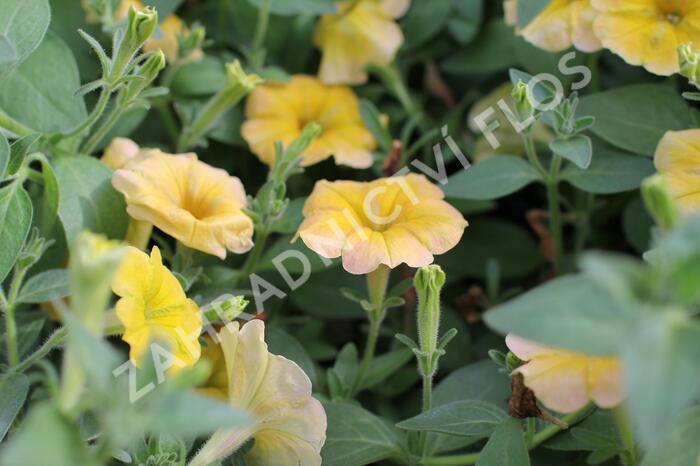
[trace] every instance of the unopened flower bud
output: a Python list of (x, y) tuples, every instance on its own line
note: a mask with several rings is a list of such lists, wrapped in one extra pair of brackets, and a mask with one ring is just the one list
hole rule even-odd
[(644, 180), (641, 189), (641, 193), (646, 207), (649, 212), (661, 229), (667, 231), (673, 229), (678, 223), (681, 216), (679, 208), (675, 200), (669, 191), (665, 181), (661, 174), (656, 174)]
[(523, 121), (526, 120), (532, 116), (534, 112), (529, 93), (529, 88), (527, 84), (520, 79), (514, 87), (511, 94), (516, 103), (516, 108), (519, 116)]
[(103, 312), (107, 306), (111, 292), (111, 282), (121, 262), (126, 249), (119, 242), (110, 240), (103, 236), (84, 231), (79, 234), (72, 244), (69, 268), (71, 299), (71, 307), (76, 315), (91, 332), (99, 334), (101, 330)]
[(134, 56), (144, 43), (151, 36), (158, 24), (158, 15), (155, 9), (148, 7), (137, 11), (132, 5), (129, 10), (126, 28), (118, 49), (110, 75), (110, 80), (118, 80), (129, 65)]
[(692, 45), (689, 43), (678, 46), (678, 56), (680, 69), (679, 73), (688, 79), (690, 83), (700, 88), (700, 55), (697, 51), (693, 49)]
[(161, 70), (165, 67), (166, 63), (165, 54), (160, 50), (151, 53), (149, 57), (138, 69), (135, 74), (139, 78), (131, 80), (121, 91), (118, 99), (121, 104), (126, 105), (134, 99), (138, 97), (140, 93), (144, 91), (157, 77)]
[(445, 282), (446, 275), (438, 265), (429, 265), (418, 269), (414, 278), (414, 285), (418, 299), (418, 324), (419, 344), (421, 351), (428, 355), (434, 354), (437, 349), (437, 345), (439, 333), (440, 317), (440, 291)]

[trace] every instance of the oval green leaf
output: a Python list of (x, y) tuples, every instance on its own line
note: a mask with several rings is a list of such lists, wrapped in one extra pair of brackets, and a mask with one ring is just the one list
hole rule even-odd
[(444, 189), (447, 198), (460, 199), (485, 200), (496, 199), (514, 193), (529, 184), (540, 179), (538, 172), (524, 160), (518, 157), (509, 155), (499, 155), (482, 161), (449, 177), (447, 184)]

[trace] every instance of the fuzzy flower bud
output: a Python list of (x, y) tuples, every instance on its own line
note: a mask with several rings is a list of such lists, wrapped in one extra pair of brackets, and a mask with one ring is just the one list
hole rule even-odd
[(700, 88), (700, 54), (694, 49), (690, 43), (689, 43), (678, 46), (678, 54), (680, 69), (679, 73), (688, 79), (690, 83)]
[(122, 77), (122, 75), (129, 65), (134, 56), (144, 43), (151, 36), (158, 24), (158, 15), (155, 9), (149, 7), (139, 10), (130, 7), (126, 27), (118, 47), (119, 47), (114, 60), (114, 64), (110, 73), (110, 79), (115, 81)]
[(516, 107), (519, 117), (524, 121), (531, 117), (534, 113), (531, 101), (529, 88), (527, 84), (520, 79), (514, 86), (511, 94), (516, 103)]
[(671, 230), (678, 222), (680, 218), (680, 210), (674, 198), (668, 189), (667, 184), (662, 175), (656, 174), (644, 180), (641, 188), (641, 192), (646, 208), (659, 226), (666, 231)]
[(418, 298), (418, 324), (419, 342), (420, 350), (430, 358), (437, 350), (440, 320), (440, 291), (445, 282), (446, 275), (438, 265), (429, 265), (418, 269), (414, 278), (414, 285)]
[(109, 240), (104, 236), (85, 231), (79, 234), (72, 245), (71, 252), (71, 258), (69, 266), (71, 299), (71, 307), (76, 315), (91, 332), (97, 334), (101, 333), (102, 311), (106, 309), (111, 292), (111, 282), (123, 258), (126, 249), (118, 242)]

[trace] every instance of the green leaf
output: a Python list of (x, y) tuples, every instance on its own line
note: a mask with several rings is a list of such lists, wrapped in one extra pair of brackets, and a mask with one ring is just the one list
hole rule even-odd
[(51, 13), (47, 0), (0, 0), (0, 41), (0, 81), (6, 77), (11, 71), (22, 63), (36, 48), (40, 43), (46, 32), (49, 25)]
[(4, 35), (0, 33), (0, 66), (16, 62), (18, 57), (14, 46), (10, 40)]
[(460, 436), (482, 438), (491, 435), (498, 426), (509, 417), (502, 409), (495, 405), (487, 402), (475, 400), (457, 401), (434, 408), (397, 424), (399, 428), (411, 431), (427, 431)]
[(594, 155), (589, 167), (585, 170), (574, 165), (570, 165), (562, 169), (561, 178), (577, 188), (584, 191), (599, 194), (609, 194), (629, 191), (636, 189), (640, 186), (643, 179), (653, 174), (655, 170), (651, 161), (643, 157), (627, 154), (603, 144), (594, 141)]
[(303, 219), (302, 210), (307, 198), (305, 196), (291, 200), (283, 215), (272, 224), (271, 229), (272, 232), (287, 234), (295, 234)]
[(561, 157), (570, 161), (583, 170), (588, 169), (591, 162), (593, 153), (591, 140), (588, 136), (582, 135), (577, 135), (570, 138), (562, 138), (553, 140), (549, 146), (553, 153)]
[(86, 117), (86, 111), (83, 99), (74, 95), (80, 84), (77, 66), (71, 51), (59, 37), (52, 33), (48, 33), (41, 44), (22, 65), (10, 73), (0, 85), (0, 107), (9, 115), (29, 127), (42, 132), (53, 132), (67, 130), (80, 124)]
[(391, 376), (413, 359), (413, 352), (406, 348), (402, 348), (373, 358), (365, 375), (360, 388), (363, 389), (370, 388), (382, 382)]
[(314, 364), (304, 348), (298, 340), (283, 330), (275, 327), (267, 327), (265, 334), (265, 338), (271, 353), (283, 356), (299, 365), (309, 378), (314, 386), (317, 384), (316, 376), (316, 372)]
[(225, 86), (226, 80), (226, 73), (224, 65), (219, 59), (209, 56), (205, 56), (201, 60), (185, 64), (175, 73), (171, 85), (171, 89), (172, 93), (184, 96), (204, 96), (213, 94)]
[[(506, 69), (518, 63), (515, 45), (519, 39), (513, 33), (512, 28), (499, 19), (487, 23), (477, 38), (466, 47), (462, 47), (450, 54), (448, 58), (441, 63), (441, 68), (448, 73), (455, 74), (486, 74)], [(420, 2), (426, 4), (430, 2)]]
[(515, 419), (509, 419), (498, 427), (492, 435), (482, 451), (475, 466), (530, 466), (530, 462), (528, 450), (525, 441), (520, 421)]
[(380, 461), (392, 457), (401, 456), (405, 443), (405, 438), (401, 432), (373, 414), (356, 405), (340, 403), (324, 403), (328, 424), (326, 435), (326, 441), (321, 452), (323, 464), (338, 466), (362, 466)]
[(700, 407), (696, 406), (688, 410), (680, 417), (678, 421), (671, 430), (661, 434), (657, 442), (647, 453), (642, 461), (641, 466), (697, 466), (697, 459), (700, 455), (700, 442), (697, 441), (700, 436)]
[(55, 269), (42, 272), (32, 277), (25, 283), (20, 292), (18, 297), (18, 301), (24, 303), (40, 303), (63, 298), (69, 295), (69, 277), (67, 269)]
[(501, 220), (481, 219), (470, 224), (458, 245), (450, 251), (438, 257), (437, 262), (445, 269), (449, 282), (457, 281), (465, 277), (485, 278), (487, 265), (490, 260), (496, 260), (500, 266), (501, 278), (506, 280), (521, 279), (537, 271), (544, 263), (538, 245), (530, 232), (515, 223)]
[[(366, 281), (363, 276), (349, 274), (341, 267), (334, 267), (330, 269), (324, 269), (312, 274), (308, 281), (290, 294), (290, 299), (293, 305), (307, 314), (325, 319), (363, 318), (366, 314), (356, 303), (343, 298), (340, 292), (340, 288), (350, 288), (360, 293), (366, 293)], [(327, 303), (334, 303), (330, 308)]]
[(7, 168), (7, 175), (14, 175), (21, 167), (24, 160), (36, 142), (40, 139), (41, 135), (40, 133), (34, 133), (15, 141), (10, 148), (10, 159)]
[[(188, 391), (182, 390), (164, 390), (160, 393), (152, 393), (144, 399), (146, 406), (145, 424), (149, 431), (159, 433), (188, 437), (193, 437), (210, 434), (221, 428), (244, 427), (252, 424), (252, 418), (245, 411), (236, 409), (218, 400)], [(180, 409), (176, 407), (187, 407), (187, 409)], [(198, 413), (194, 417), (192, 413)]]
[(9, 185), (0, 189), (0, 225), (3, 225), (0, 229), (0, 262), (0, 284), (11, 270), (23, 246), (31, 226), (32, 216), (32, 206), (30, 197), (18, 181), (14, 181)]
[[(44, 401), (33, 407), (21, 428), (7, 443), (1, 451), (0, 462), (3, 466), (38, 466), (42, 465), (61, 466), (96, 466), (100, 464), (93, 456), (80, 435), (73, 422), (61, 415), (58, 408), (49, 401)], [(41, 446), (36, 445), (39, 438), (41, 442)]]
[(59, 198), (59, 187), (55, 172), (51, 164), (46, 158), (42, 158), (41, 163), (42, 167), (43, 187), (43, 191), (40, 203), (41, 208), (38, 222), (40, 226), (40, 233), (45, 237), (49, 237), (54, 228), (58, 216)]
[(11, 152), (9, 144), (5, 136), (0, 132), (0, 182), (5, 178), (10, 160), (10, 156)]
[(55, 170), (59, 185), (60, 199), (58, 211), (69, 245), (81, 230), (87, 229), (97, 233), (101, 233), (113, 239), (122, 239), (125, 234), (128, 222), (125, 203), (123, 197), (111, 185), (111, 170), (96, 159), (91, 157), (79, 155), (80, 156), (64, 156), (55, 161)]
[(700, 326), (685, 315), (671, 311), (661, 315), (652, 315), (645, 318), (632, 334), (626, 338), (622, 357), (625, 364), (625, 386), (627, 387), (630, 410), (635, 420), (636, 430), (643, 441), (650, 445), (657, 440), (660, 432), (668, 432), (678, 419), (681, 412), (697, 395), (700, 389), (700, 376), (697, 370), (697, 363), (700, 359)]
[(424, 44), (440, 32), (447, 22), (452, 13), (451, 0), (433, 0), (429, 2), (412, 2), (411, 6), (401, 23), (405, 39), (403, 46), (404, 50), (410, 50)]
[(517, 191), (540, 178), (538, 172), (523, 159), (512, 155), (499, 155), (484, 160), (449, 177), (447, 184), (444, 189), (447, 198), (460, 199), (488, 200), (503, 197)]
[(24, 374), (18, 373), (10, 373), (0, 377), (0, 441), (2, 441), (10, 428), (15, 418), (24, 404), (28, 394), (30, 384), (28, 379)]
[(380, 117), (380, 112), (372, 102), (366, 99), (361, 99), (359, 103), (359, 111), (362, 119), (365, 125), (377, 141), (382, 150), (387, 151), (390, 149), (392, 141), (391, 135), (387, 128), (382, 123)]
[(523, 28), (539, 15), (550, 2), (550, 0), (528, 0), (526, 1), (521, 1), (517, 2), (517, 25), (519, 28)]
[(477, 33), (483, 17), (483, 4), (482, 0), (453, 0), (453, 6), (458, 15), (452, 18), (448, 22), (448, 29), (456, 40), (463, 44), (467, 44), (474, 38)]
[(622, 309), (606, 290), (584, 275), (570, 275), (553, 280), (487, 312), (483, 317), (490, 327), (503, 334), (511, 332), (522, 337), (548, 345), (596, 355), (616, 355), (633, 321), (626, 309)]
[(643, 84), (622, 87), (581, 98), (578, 110), (578, 114), (596, 117), (596, 123), (591, 129), (594, 133), (615, 146), (634, 153), (652, 156), (661, 137), (669, 130), (679, 130), (691, 127), (692, 120), (688, 105), (674, 88), (662, 85)]

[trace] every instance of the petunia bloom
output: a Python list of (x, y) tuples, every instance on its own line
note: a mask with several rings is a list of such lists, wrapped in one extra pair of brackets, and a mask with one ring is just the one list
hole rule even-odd
[(296, 234), (307, 246), (321, 256), (328, 258), (342, 257), (343, 267), (352, 274), (365, 274), (374, 271), (381, 263), (393, 268), (403, 263), (415, 268), (433, 263), (433, 255), (445, 253), (459, 242), (467, 223), (459, 212), (445, 201), (442, 190), (431, 183), (422, 175), (410, 174), (367, 182), (345, 181), (330, 182), (325, 180), (317, 182), (303, 209), (304, 220)]
[(258, 319), (246, 323), (240, 330), (237, 322), (224, 327), (219, 334), (220, 346), (224, 356), (225, 367), (214, 368), (225, 371), (228, 383), (227, 396), (229, 404), (234, 408), (246, 410), (256, 421), (253, 426), (236, 429), (223, 429), (216, 432), (193, 459), (188, 466), (205, 466), (229, 456), (250, 439), (254, 438), (254, 444), (245, 456), (246, 464), (253, 466), (317, 466), (321, 464), (320, 450), (324, 443), (327, 424), (325, 412), (320, 402), (312, 397), (312, 388), (310, 380), (299, 366), (284, 357), (269, 353), (264, 338), (265, 324)]
[[(118, 137), (112, 140), (105, 150), (100, 160), (112, 170), (117, 170), (144, 155), (145, 152), (131, 139)], [(153, 227), (151, 223), (130, 218), (125, 240), (127, 244), (143, 250), (147, 245), (150, 239)]]
[(700, 128), (681, 131), (670, 131), (666, 133), (659, 143), (655, 154), (654, 161), (656, 168), (665, 180), (671, 195), (675, 198), (680, 209), (684, 214), (689, 215), (700, 212)]
[(154, 247), (150, 256), (136, 248), (130, 247), (113, 281), (112, 289), (120, 298), (116, 305), (116, 315), (126, 329), (122, 337), (130, 346), (130, 360), (138, 366), (146, 354), (150, 343), (165, 343), (173, 358), (171, 368), (175, 370), (192, 365), (199, 359), (201, 350), (198, 338), (202, 328), (202, 319), (197, 305), (191, 300), (187, 298), (178, 280), (163, 264), (159, 249)]
[[(540, 48), (549, 51), (564, 51), (573, 45), (578, 49), (585, 52), (591, 52), (599, 50), (602, 45), (593, 32), (593, 22), (597, 14), (596, 10), (591, 6), (591, 0), (552, 0), (536, 17), (523, 28), (518, 30), (518, 34), (524, 37), (527, 41)], [(513, 25), (517, 23), (517, 0), (506, 0), (504, 7), (506, 14), (506, 22)]]
[(632, 1), (610, 0), (591, 0), (593, 6), (600, 12), (594, 23), (594, 31), (604, 46), (623, 58), (628, 64), (644, 66), (648, 71), (660, 75), (670, 75), (679, 71), (677, 48), (681, 45), (689, 42), (700, 43), (700, 0), (679, 1), (675, 0), (638, 0)]
[(621, 366), (618, 360), (612, 357), (593, 357), (580, 353), (543, 346), (511, 334), (506, 337), (506, 343), (511, 352), (526, 363), (513, 371), (523, 375), (525, 385), (533, 391), (538, 399), (548, 408), (563, 413), (571, 413), (583, 408), (591, 400), (603, 408), (611, 408), (618, 405), (623, 400), (623, 392), (621, 388)]
[(187, 246), (225, 259), (227, 250), (237, 253), (243, 253), (252, 248), (253, 222), (242, 210), (246, 204), (246, 195), (239, 179), (230, 175), (224, 170), (212, 167), (198, 160), (195, 154), (171, 155), (152, 148), (141, 158), (114, 172), (112, 179), (113, 186), (125, 196), (129, 215), (135, 219), (149, 222)]
[(257, 87), (246, 100), (246, 119), (241, 128), (242, 135), (258, 158), (268, 165), (273, 165), (275, 161), (274, 142), (279, 141), (285, 146), (299, 136), (303, 128), (310, 122), (315, 122), (321, 126), (322, 130), (302, 155), (301, 166), (312, 165), (333, 156), (336, 163), (357, 168), (366, 168), (372, 165), (372, 151), (376, 146), (376, 142), (369, 131), (364, 125), (359, 112), (357, 98), (348, 86), (325, 86), (315, 77), (303, 75), (294, 75), (287, 83), (269, 84)]
[(365, 67), (369, 65), (386, 65), (392, 62), (404, 39), (400, 28), (394, 20), (404, 15), (410, 4), (410, 0), (353, 0), (337, 2), (337, 13), (321, 16), (314, 34), (314, 44), (323, 51), (319, 72), (320, 79), (327, 84), (361, 84), (367, 81), (368, 77)]

